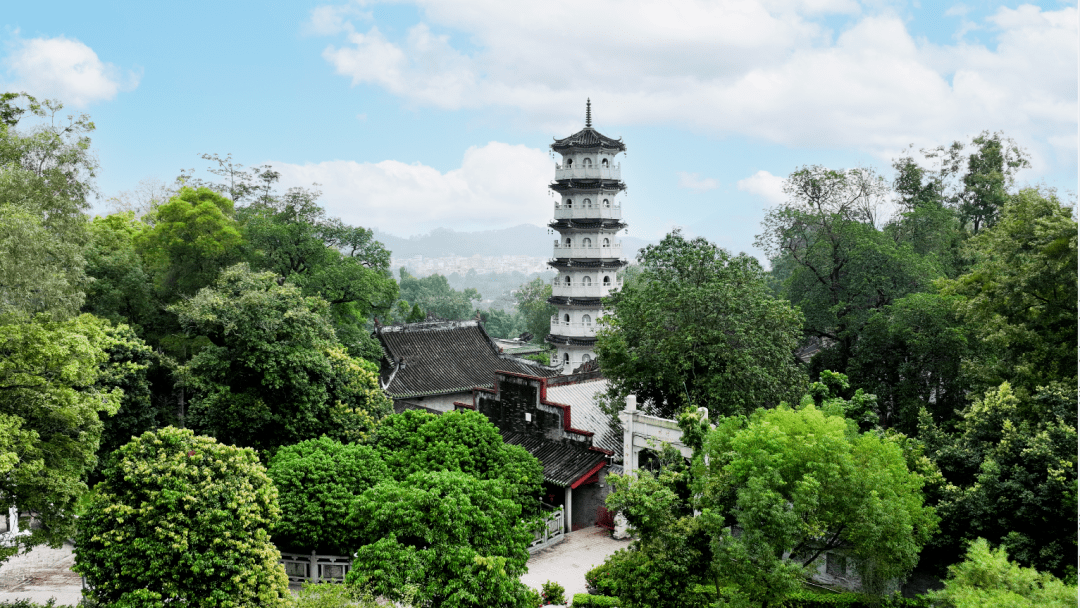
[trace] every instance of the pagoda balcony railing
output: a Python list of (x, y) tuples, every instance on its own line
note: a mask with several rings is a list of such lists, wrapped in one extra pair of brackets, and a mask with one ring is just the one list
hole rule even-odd
[(572, 337), (594, 337), (598, 327), (596, 323), (585, 324), (560, 321), (556, 318), (552, 318), (550, 325), (550, 333), (563, 336)]
[(620, 280), (605, 286), (602, 282), (596, 281), (587, 284), (582, 282), (574, 282), (568, 283), (554, 279), (552, 281), (552, 296), (575, 297), (604, 297), (608, 295), (612, 289), (620, 288), (622, 284)]
[(621, 242), (615, 242), (609, 246), (583, 246), (573, 245), (569, 246), (559, 241), (554, 241), (554, 257), (559, 258), (622, 258), (622, 246)]
[(617, 180), (621, 179), (621, 165), (614, 165), (604, 166), (600, 164), (589, 166), (578, 165), (568, 166), (556, 163), (556, 180), (571, 179), (604, 179)]
[(579, 205), (573, 207), (569, 207), (565, 204), (555, 206), (554, 219), (622, 219), (621, 206), (601, 207), (594, 205), (590, 207), (583, 207)]

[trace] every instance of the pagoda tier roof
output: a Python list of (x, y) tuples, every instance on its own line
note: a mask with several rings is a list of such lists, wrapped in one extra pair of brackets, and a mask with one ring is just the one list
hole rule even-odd
[(561, 219), (551, 221), (548, 225), (549, 227), (559, 231), (570, 230), (594, 230), (617, 231), (626, 228), (627, 224), (621, 220), (608, 218), (580, 218), (578, 219)]
[(610, 150), (620, 152), (626, 152), (626, 146), (620, 139), (615, 139), (605, 136), (590, 126), (587, 126), (580, 131), (563, 139), (556, 139), (551, 146), (552, 150), (562, 153), (572, 151), (597, 149)]
[(546, 342), (553, 344), (585, 346), (594, 346), (597, 340), (595, 337), (570, 337), (552, 334), (549, 334), (545, 339)]
[(629, 262), (622, 260), (607, 261), (590, 259), (586, 260), (567, 258), (559, 258), (548, 262), (549, 266), (560, 269), (569, 268), (587, 268), (592, 269), (596, 268), (603, 269), (618, 269), (628, 264)]
[(562, 296), (550, 296), (546, 302), (558, 306), (577, 306), (597, 308), (601, 306), (601, 298), (570, 297)]
[(586, 179), (566, 179), (556, 181), (550, 184), (548, 188), (561, 194), (569, 192), (588, 192), (601, 190), (620, 191), (625, 190), (626, 186), (622, 181), (618, 180)]

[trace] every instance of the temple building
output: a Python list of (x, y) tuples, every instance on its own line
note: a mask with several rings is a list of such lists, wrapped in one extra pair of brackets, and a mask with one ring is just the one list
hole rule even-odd
[(587, 101), (585, 129), (551, 144), (551, 149), (562, 157), (555, 170), (555, 181), (549, 186), (557, 196), (551, 228), (559, 233), (559, 239), (554, 242), (554, 258), (549, 264), (560, 273), (553, 279), (550, 303), (558, 307), (558, 314), (551, 319), (550, 334), (546, 340), (557, 348), (551, 364), (562, 366), (563, 372), (568, 373), (595, 359), (597, 319), (602, 315), (601, 298), (622, 285), (617, 271), (628, 263), (622, 257), (621, 243), (616, 240), (617, 233), (628, 226), (622, 221), (621, 204), (617, 197), (625, 188), (615, 156), (626, 151), (624, 142), (603, 135), (592, 127), (591, 101)]

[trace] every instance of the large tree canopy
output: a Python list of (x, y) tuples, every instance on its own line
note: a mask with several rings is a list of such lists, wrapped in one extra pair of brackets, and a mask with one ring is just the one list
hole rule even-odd
[(273, 272), (253, 273), (245, 263), (226, 269), (214, 285), (173, 307), (185, 329), (209, 342), (181, 370), (186, 383), (194, 391), (190, 412), (190, 426), (225, 442), (268, 450), (325, 434), (345, 440), (358, 439), (376, 420), (389, 412), (391, 403), (378, 386), (377, 371), (370, 362), (350, 357), (335, 336), (324, 299), (305, 297), (295, 285), (280, 282)]
[(722, 415), (748, 413), (756, 408), (798, 398), (805, 378), (793, 354), (799, 342), (802, 317), (797, 310), (770, 294), (763, 269), (753, 257), (743, 254), (735, 256), (701, 238), (686, 240), (677, 229), (657, 245), (650, 245), (637, 256), (643, 270), (635, 280), (627, 282), (605, 302), (609, 314), (602, 318), (596, 349), (605, 375), (611, 380), (613, 403), (632, 392), (659, 414), (668, 417), (688, 405), (707, 405), (711, 411)]

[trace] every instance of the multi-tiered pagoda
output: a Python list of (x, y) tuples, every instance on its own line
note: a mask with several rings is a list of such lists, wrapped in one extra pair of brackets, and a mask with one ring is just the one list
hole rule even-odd
[(625, 189), (615, 157), (626, 150), (624, 142), (602, 135), (591, 126), (591, 102), (587, 102), (585, 128), (569, 137), (555, 141), (550, 148), (562, 156), (562, 162), (556, 165), (555, 182), (549, 186), (557, 195), (553, 221), (548, 225), (561, 235), (554, 245), (554, 260), (549, 264), (560, 273), (553, 279), (551, 303), (558, 307), (558, 314), (552, 318), (548, 341), (557, 348), (557, 363), (567, 373), (595, 358), (597, 319), (602, 315), (601, 298), (622, 285), (616, 271), (628, 263), (622, 258), (621, 243), (616, 240), (617, 233), (625, 228), (617, 195)]

